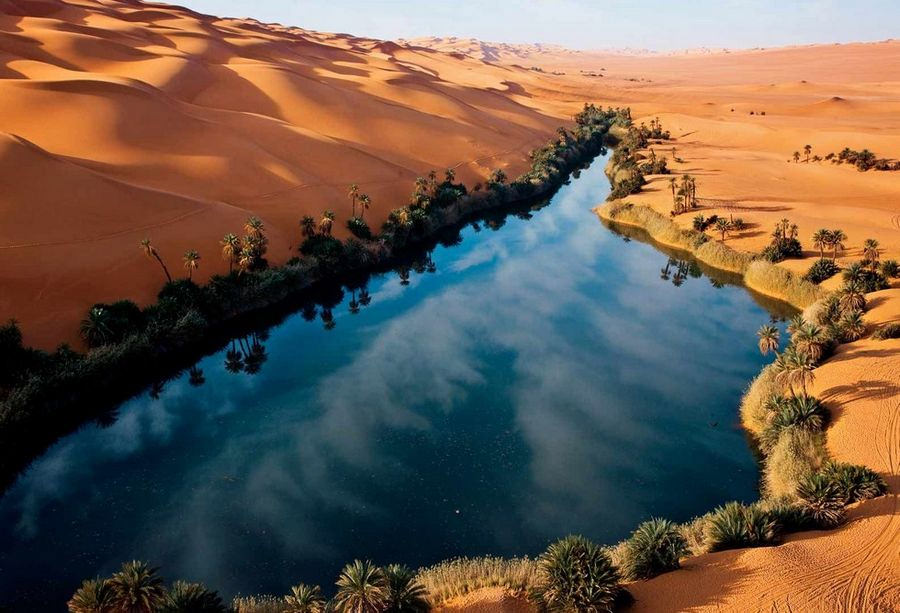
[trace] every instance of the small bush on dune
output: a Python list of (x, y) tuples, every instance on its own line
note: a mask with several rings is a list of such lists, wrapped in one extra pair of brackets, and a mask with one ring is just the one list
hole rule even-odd
[(887, 492), (887, 486), (883, 478), (877, 473), (865, 467), (844, 463), (829, 461), (821, 469), (820, 474), (837, 486), (848, 503), (879, 497)]
[(842, 523), (845, 517), (845, 507), (847, 499), (842, 490), (835, 481), (820, 473), (806, 475), (799, 483), (797, 489), (797, 495), (803, 507), (810, 516), (820, 527), (827, 528), (833, 527)]
[(815, 529), (819, 527), (814, 519), (803, 505), (798, 503), (795, 499), (787, 497), (758, 501), (755, 505), (770, 516), (781, 527), (784, 532), (795, 532)]
[(835, 262), (827, 258), (819, 258), (810, 268), (803, 278), (813, 283), (818, 284), (830, 278), (839, 272), (840, 269)]
[(880, 267), (881, 273), (887, 278), (896, 278), (900, 277), (900, 264), (895, 260), (890, 259), (882, 261)]
[(625, 544), (622, 554), (622, 572), (627, 579), (647, 579), (662, 573), (679, 568), (681, 558), (687, 554), (687, 542), (676, 525), (666, 519), (652, 519), (639, 525)]
[(883, 340), (900, 338), (900, 323), (889, 323), (881, 326), (873, 333), (872, 338), (879, 340)]
[(737, 548), (763, 546), (773, 544), (777, 541), (779, 534), (779, 527), (776, 521), (767, 513), (756, 507), (743, 505), (737, 502), (731, 502), (715, 510), (709, 517), (706, 533), (707, 545), (710, 551), (718, 551)]
[(544, 609), (552, 612), (589, 611), (598, 613), (612, 611), (623, 590), (619, 583), (619, 573), (612, 563), (608, 554), (604, 549), (581, 536), (569, 536), (551, 545), (537, 561), (538, 573), (537, 584), (531, 593), (531, 598)]
[(761, 443), (764, 449), (771, 450), (777, 443), (784, 430), (791, 428), (814, 433), (823, 431), (829, 418), (829, 412), (817, 399), (808, 396), (790, 397), (773, 396), (769, 401), (768, 408), (771, 415), (770, 421), (761, 438)]

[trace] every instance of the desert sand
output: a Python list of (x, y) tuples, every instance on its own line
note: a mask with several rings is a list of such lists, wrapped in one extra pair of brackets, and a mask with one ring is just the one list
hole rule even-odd
[[(63, 341), (78, 344), (78, 323), (91, 303), (126, 298), (147, 304), (162, 284), (161, 271), (138, 250), (139, 240), (150, 236), (173, 271), (181, 272), (181, 253), (198, 248), (203, 258), (198, 279), (227, 270), (217, 242), (252, 214), (263, 218), (271, 239), (269, 258), (276, 265), (296, 254), (300, 216), (335, 209), (340, 229), (349, 214), (346, 186), (353, 181), (373, 197), (367, 220), (377, 226), (392, 208), (405, 203), (416, 175), (452, 166), (469, 186), (498, 166), (514, 174), (525, 167), (528, 153), (585, 102), (631, 106), (638, 121), (659, 117), (675, 139), (657, 153), (684, 159), (672, 171), (696, 176), (703, 213), (742, 216), (749, 228), (727, 240), (738, 249), (759, 250), (776, 220), (786, 217), (797, 223), (809, 257), (785, 265), (804, 270), (815, 256), (808, 237), (819, 227), (841, 227), (849, 236), (842, 262), (857, 258), (864, 238), (878, 238), (885, 257), (900, 258), (900, 173), (860, 172), (845, 165), (787, 162), (808, 143), (819, 156), (848, 146), (896, 159), (900, 154), (900, 41), (763, 50), (669, 54), (574, 52), (550, 46), (495, 45), (468, 40), (421, 39), (396, 43), (202, 15), (166, 5), (114, 0), (0, 0), (0, 319), (18, 318), (29, 344), (48, 349)], [(834, 458), (869, 466), (887, 477), (892, 494), (854, 507), (850, 523), (835, 531), (797, 534), (778, 547), (725, 552), (690, 558), (682, 570), (631, 586), (637, 611), (887, 611), (900, 609), (900, 415), (900, 341), (863, 340), (847, 345), (817, 370), (815, 390), (836, 416), (826, 434)], [(448, 605), (445, 611), (527, 611), (527, 604), (489, 589)], [(871, 297), (870, 323), (900, 320), (900, 288)], [(667, 213), (672, 203), (666, 177), (658, 177), (633, 199)]]
[(217, 243), (227, 231), (238, 233), (248, 215), (260, 216), (268, 229), (270, 262), (280, 264), (297, 254), (301, 216), (335, 209), (339, 236), (351, 211), (346, 188), (354, 182), (373, 199), (366, 219), (377, 229), (391, 209), (407, 204), (416, 176), (450, 167), (471, 187), (499, 166), (514, 176), (528, 165), (527, 155), (569, 117), (574, 106), (539, 93), (552, 89), (551, 78), (534, 72), (387, 42), (201, 15), (183, 8), (134, 1), (60, 0), (0, 0), (0, 320), (19, 319), (27, 344), (52, 350), (61, 340), (79, 346), (78, 325), (92, 303), (130, 298), (144, 305), (153, 300), (164, 279), (160, 270), (146, 259), (137, 245), (145, 237), (151, 238), (174, 273), (182, 274), (181, 255), (190, 248), (201, 252), (198, 281), (228, 270)]

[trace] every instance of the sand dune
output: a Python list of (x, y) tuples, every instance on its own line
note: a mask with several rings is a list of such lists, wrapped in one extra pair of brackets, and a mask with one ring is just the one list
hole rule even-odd
[(252, 213), (264, 219), (271, 236), (270, 260), (279, 264), (296, 254), (301, 216), (336, 209), (339, 235), (350, 212), (345, 187), (354, 181), (373, 198), (368, 220), (377, 227), (391, 209), (406, 203), (416, 176), (452, 166), (470, 186), (499, 166), (516, 173), (526, 166), (528, 150), (543, 142), (574, 108), (552, 100), (540, 104), (530, 92), (550, 89), (536, 73), (395, 43), (313, 32), (247, 20), (221, 19), (162, 4), (83, 0), (37, 0), (0, 3), (0, 178), (4, 195), (0, 203), (0, 318), (17, 317), (30, 344), (52, 349), (60, 340), (78, 344), (77, 324), (93, 302), (125, 297), (146, 303), (155, 296), (160, 280), (136, 247), (145, 234), (158, 244), (171, 269), (180, 270), (180, 254), (197, 248), (203, 257), (199, 278), (228, 269), (218, 254), (218, 240)]

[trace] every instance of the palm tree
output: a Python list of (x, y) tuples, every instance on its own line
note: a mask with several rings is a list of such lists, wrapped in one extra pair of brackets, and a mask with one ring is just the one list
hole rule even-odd
[(727, 219), (721, 218), (717, 218), (715, 225), (716, 230), (721, 233), (721, 239), (723, 243), (726, 238), (727, 233), (732, 228), (730, 223)]
[(853, 262), (843, 271), (843, 279), (849, 284), (853, 283), (862, 285), (865, 276), (864, 263), (862, 262)]
[(860, 283), (856, 282), (848, 282), (840, 293), (839, 304), (843, 313), (851, 313), (854, 311), (864, 311), (866, 304), (866, 298)]
[(819, 229), (813, 234), (812, 238), (814, 246), (815, 247), (820, 249), (820, 258), (824, 258), (824, 249), (830, 244), (831, 238), (831, 233), (826, 229)]
[(316, 232), (316, 224), (315, 220), (312, 216), (308, 215), (304, 215), (301, 220), (300, 224), (303, 229), (303, 235), (308, 238), (314, 236)]
[(112, 341), (115, 335), (111, 325), (111, 316), (109, 310), (99, 306), (95, 306), (88, 311), (88, 316), (82, 321), (80, 327), (81, 335), (90, 347), (97, 347), (108, 343)]
[(792, 336), (796, 335), (803, 327), (807, 325), (807, 323), (802, 314), (797, 314), (791, 318), (786, 329), (788, 333)]
[(853, 310), (844, 315), (841, 321), (841, 324), (846, 340), (851, 341), (857, 340), (865, 334), (866, 326), (860, 310)]
[(445, 179), (447, 183), (451, 183), (452, 184), (455, 180), (456, 176), (455, 171), (453, 168), (448, 168), (445, 172)]
[(428, 601), (426, 588), (420, 583), (416, 581), (415, 573), (405, 566), (394, 564), (386, 567), (384, 571), (388, 584), (388, 592), (387, 607), (384, 609), (385, 613), (426, 613), (431, 609)]
[(792, 156), (795, 163), (799, 162), (799, 160), (801, 156), (799, 152), (800, 151), (795, 151)]
[(359, 193), (359, 188), (358, 184), (354, 183), (349, 186), (348, 196), (351, 200), (352, 204), (352, 212), (351, 217), (356, 217), (356, 203)]
[(334, 599), (335, 610), (339, 613), (382, 613), (385, 609), (390, 594), (388, 581), (383, 571), (370, 561), (355, 560), (352, 564), (345, 566), (336, 583), (338, 589)]
[(233, 272), (233, 265), (239, 255), (241, 247), (240, 239), (234, 233), (227, 233), (224, 237), (221, 243), (222, 249), (222, 257), (229, 262), (229, 273)]
[(248, 246), (244, 246), (241, 250), (237, 262), (240, 270), (240, 274), (249, 270), (253, 267), (256, 261), (256, 256), (254, 250)]
[(244, 227), (244, 231), (250, 236), (258, 239), (263, 237), (264, 225), (261, 219), (255, 216), (251, 216), (246, 220)]
[(805, 162), (808, 163), (809, 161), (809, 157), (812, 150), (812, 146), (808, 144), (806, 145), (805, 145), (803, 149), (806, 157)]
[(864, 241), (863, 252), (864, 260), (869, 263), (873, 271), (876, 269), (879, 257), (879, 244), (877, 240), (873, 239), (867, 239)]
[(797, 333), (792, 340), (800, 352), (806, 352), (814, 363), (818, 362), (821, 358), (824, 352), (825, 341), (822, 328), (812, 323), (806, 323)]
[(184, 267), (189, 272), (189, 280), (192, 280), (192, 274), (199, 266), (199, 262), (201, 258), (199, 254), (196, 250), (189, 250), (183, 255)]
[(326, 600), (322, 597), (319, 586), (312, 586), (304, 584), (300, 584), (291, 588), (291, 594), (284, 596), (287, 607), (283, 611), (286, 613), (322, 613), (325, 609)]
[(359, 199), (361, 208), (360, 211), (360, 218), (364, 219), (365, 210), (366, 212), (370, 207), (371, 200), (368, 194), (361, 194)]
[(173, 282), (168, 270), (155, 247), (153, 247), (149, 238), (145, 238), (140, 243), (143, 250), (148, 257), (154, 257), (158, 262), (162, 268), (168, 282)]
[(189, 383), (191, 386), (198, 387), (204, 384), (206, 381), (204, 373), (202, 369), (195, 365), (189, 369)]
[(758, 330), (757, 335), (760, 339), (758, 344), (760, 352), (764, 355), (768, 354), (770, 352), (777, 353), (780, 342), (780, 334), (777, 327), (770, 325), (764, 325)]
[(108, 580), (97, 577), (97, 579), (83, 581), (81, 587), (77, 590), (67, 604), (70, 613), (113, 613), (113, 592)]
[(218, 593), (209, 590), (201, 583), (190, 583), (183, 581), (175, 581), (168, 595), (165, 604), (159, 613), (229, 613), (231, 609), (226, 607)]
[(162, 580), (157, 574), (157, 570), (140, 561), (133, 561), (123, 564), (121, 570), (113, 575), (108, 582), (113, 593), (113, 610), (117, 613), (156, 613), (165, 601), (167, 594)]
[(677, 179), (674, 177), (669, 177), (669, 184), (670, 190), (672, 194), (673, 200), (673, 206), (677, 205), (676, 204), (676, 197)]
[(777, 357), (774, 364), (777, 382), (788, 387), (792, 396), (796, 397), (794, 385), (800, 384), (803, 396), (807, 396), (807, 386), (813, 382), (815, 377), (813, 372), (814, 362), (808, 354), (790, 345), (784, 352)]
[(841, 229), (835, 229), (831, 231), (831, 239), (830, 244), (833, 250), (833, 261), (835, 261), (839, 250), (843, 250), (845, 247), (842, 241), (847, 240), (847, 236)]
[(323, 217), (319, 223), (320, 233), (327, 236), (330, 236), (332, 231), (333, 223), (336, 217), (334, 212), (330, 210), (323, 211)]

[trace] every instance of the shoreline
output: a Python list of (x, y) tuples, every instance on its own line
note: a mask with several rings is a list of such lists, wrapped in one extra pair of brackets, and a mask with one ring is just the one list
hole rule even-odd
[[(470, 220), (501, 210), (513, 210), (545, 199), (565, 182), (570, 174), (600, 155), (607, 145), (617, 142), (613, 128), (619, 121), (629, 121), (627, 109), (600, 110), (593, 107), (591, 116), (585, 115), (583, 130), (563, 144), (552, 140), (540, 150), (546, 155), (534, 160), (531, 169), (508, 184), (498, 184), (480, 192), (468, 193), (446, 208), (430, 207), (421, 230), (407, 229), (356, 243), (365, 255), (349, 265), (342, 254), (337, 264), (316, 254), (303, 256), (285, 265), (226, 277), (214, 277), (208, 285), (198, 286), (186, 280), (165, 284), (159, 296), (171, 288), (179, 301), (178, 312), (163, 335), (150, 338), (143, 332), (109, 345), (102, 345), (83, 354), (71, 352), (48, 354), (22, 347), (22, 355), (39, 355), (53, 364), (48, 371), (35, 368), (25, 373), (20, 384), (11, 386), (0, 404), (0, 489), (5, 490), (29, 463), (60, 438), (133, 396), (156, 380), (168, 379), (232, 337), (234, 329), (242, 330), (267, 314), (284, 317), (310, 298), (385, 271), (426, 251), (449, 232), (457, 231)], [(206, 291), (219, 279), (219, 285), (233, 286), (242, 298), (216, 317), (199, 313), (194, 293)], [(345, 251), (354, 239), (336, 241)], [(411, 204), (396, 210), (412, 212)]]

